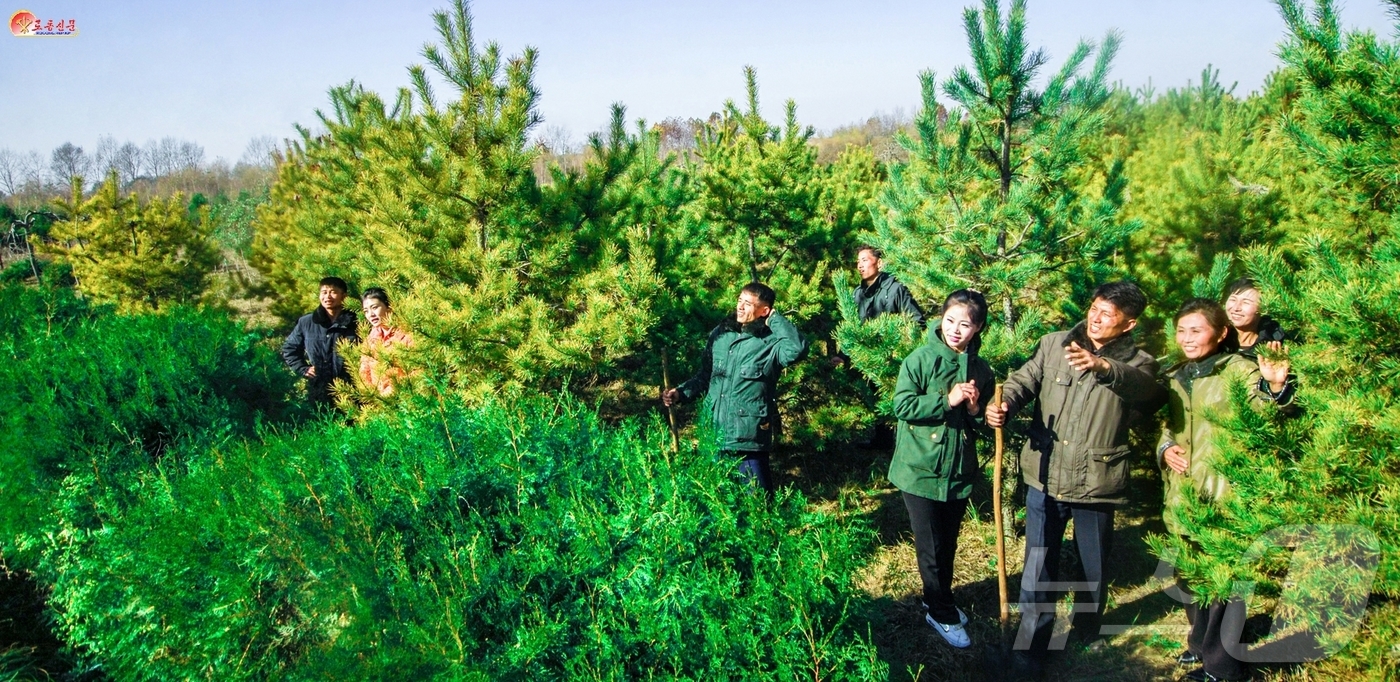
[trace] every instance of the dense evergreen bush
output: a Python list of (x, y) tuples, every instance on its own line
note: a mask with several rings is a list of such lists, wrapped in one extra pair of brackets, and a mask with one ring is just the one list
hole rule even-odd
[[(569, 399), (534, 398), (469, 408), (454, 401), (419, 400), (354, 427), (331, 423), (249, 444), (225, 445), (189, 457), (187, 476), (157, 466), (118, 480), (75, 472), (61, 496), (62, 531), (51, 537), (44, 569), (65, 634), (121, 679), (644, 679), (883, 679), (886, 670), (858, 628), (862, 606), (850, 581), (871, 534), (827, 514), (809, 512), (800, 496), (786, 493), (771, 505), (735, 477), (733, 464), (708, 448), (669, 451), (669, 435), (658, 421), (606, 428), (592, 411)], [(128, 445), (115, 442), (109, 451), (118, 457)]]
[[(6, 398), (0, 402), (0, 501), (0, 558), (13, 559), (23, 537), (43, 532), (43, 518), (62, 479), (75, 471), (124, 476), (162, 460), (170, 447), (181, 442), (208, 442), (253, 433), (258, 422), (292, 417), (284, 398), (292, 388), (291, 377), (277, 368), (270, 350), (238, 323), (213, 313), (178, 308), (161, 315), (127, 316), (88, 306), (68, 289), (11, 285), (0, 289), (0, 390)], [(108, 449), (121, 443), (123, 458), (94, 462), (90, 453)]]

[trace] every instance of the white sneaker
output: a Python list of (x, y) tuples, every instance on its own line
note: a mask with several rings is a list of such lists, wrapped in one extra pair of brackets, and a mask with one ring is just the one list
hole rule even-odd
[(951, 646), (961, 649), (970, 647), (971, 641), (965, 629), (966, 622), (966, 616), (959, 610), (961, 622), (957, 624), (947, 625), (940, 623), (933, 619), (931, 615), (926, 614), (925, 620)]
[[(960, 623), (958, 624), (965, 626), (968, 622), (968, 618), (964, 612), (958, 607), (955, 607), (960, 619)], [(926, 613), (930, 610), (926, 602), (921, 601), (921, 604)]]

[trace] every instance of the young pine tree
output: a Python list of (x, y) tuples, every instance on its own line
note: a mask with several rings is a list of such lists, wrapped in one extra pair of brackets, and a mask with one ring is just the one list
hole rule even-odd
[(91, 198), (83, 199), (81, 178), (73, 179), (70, 199), (54, 202), (62, 220), (54, 224), (48, 248), (59, 258), (71, 264), (78, 289), (92, 301), (115, 304), (123, 311), (158, 309), (173, 303), (196, 303), (208, 286), (210, 276), (222, 259), (210, 233), (207, 213), (191, 216), (180, 194), (167, 199), (153, 198), (143, 204), (135, 194), (121, 197), (116, 174), (111, 174)]
[[(1039, 91), (1031, 87), (1050, 58), (1043, 50), (1031, 51), (1026, 42), (1026, 3), (1015, 0), (1004, 15), (998, 0), (984, 0), (981, 10), (969, 7), (963, 15), (973, 67), (958, 67), (941, 88), (956, 106), (946, 109), (938, 100), (939, 84), (931, 72), (921, 75), (923, 107), (916, 120), (916, 135), (897, 138), (909, 155), (908, 162), (891, 166), (889, 184), (876, 211), (872, 242), (884, 248), (886, 265), (922, 300), (934, 301), (950, 291), (968, 286), (984, 292), (993, 309), (983, 353), (1002, 374), (1022, 359), (1036, 337), (1075, 317), (1094, 285), (1122, 274), (1116, 254), (1139, 224), (1120, 215), (1126, 181), (1120, 160), (1105, 165), (1089, 154), (1095, 137), (1103, 130), (1107, 74), (1120, 40), (1112, 32), (1097, 46), (1083, 41)], [(849, 315), (836, 334), (855, 365), (874, 381), (892, 384), (897, 365), (918, 340), (896, 321), (877, 320), (864, 327)], [(1097, 50), (1088, 73), (1080, 72)]]
[(466, 3), (459, 0), (451, 11), (434, 14), (443, 45), (427, 45), (423, 56), (455, 91), (454, 100), (440, 104), (422, 67), (411, 68), (412, 90), (402, 88), (393, 107), (353, 83), (331, 91), (334, 114), (321, 116), (328, 133), (317, 138), (305, 131), (281, 167), (268, 204), (262, 209), (253, 260), (282, 295), (280, 311), (287, 315), (311, 309), (318, 278), (336, 273), (359, 287), (378, 285), (390, 290), (397, 321), (415, 334), (415, 358), (429, 370), (416, 376), (447, 377), (458, 390), (475, 397), (513, 386), (559, 387), (570, 378), (595, 372), (632, 351), (654, 321), (649, 307), (658, 285), (649, 257), (638, 230), (625, 230), (609, 218), (611, 187), (627, 163), (617, 155), (631, 153), (621, 138), (598, 146), (586, 169), (567, 173), (545, 188), (536, 183), (529, 133), (538, 123), (534, 49), (505, 61), (497, 45), (477, 48)]
[[(1276, 599), (1273, 616), (1284, 624), (1310, 629), (1325, 660), (1315, 666), (1318, 678), (1390, 680), (1400, 673), (1400, 607), (1400, 485), (1400, 454), (1395, 445), (1400, 434), (1400, 322), (1400, 237), (1394, 229), (1397, 196), (1386, 174), (1394, 172), (1395, 121), (1400, 121), (1400, 107), (1393, 95), (1400, 84), (1400, 52), (1369, 33), (1341, 31), (1332, 1), (1321, 0), (1310, 18), (1295, 1), (1278, 2), (1291, 34), (1282, 51), (1286, 64), (1303, 76), (1290, 128), (1300, 154), (1314, 161), (1352, 201), (1340, 210), (1364, 234), (1338, 240), (1325, 232), (1282, 248), (1252, 248), (1241, 259), (1260, 285), (1266, 310), (1301, 338), (1287, 352), (1300, 383), (1291, 420), (1271, 409), (1260, 415), (1245, 407), (1244, 386), (1236, 392), (1236, 416), (1220, 425), (1229, 436), (1220, 452), (1218, 471), (1231, 483), (1231, 496), (1219, 504), (1189, 497), (1179, 514), (1196, 544), (1160, 537), (1152, 542), (1159, 555), (1171, 558), (1197, 594), (1223, 600), (1243, 586)], [(1359, 630), (1352, 626), (1363, 612), (1366, 618)]]

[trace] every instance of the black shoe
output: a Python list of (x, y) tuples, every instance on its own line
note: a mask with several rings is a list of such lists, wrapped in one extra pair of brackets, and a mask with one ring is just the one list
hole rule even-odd
[(1042, 662), (1023, 651), (1014, 651), (1010, 661), (1011, 679), (1016, 680), (1029, 680), (1034, 682), (1042, 679), (1043, 673), (1043, 667)]
[(1180, 680), (1194, 682), (1240, 682), (1248, 679), (1248, 676), (1234, 677), (1230, 678), (1222, 677), (1218, 677), (1206, 671), (1201, 667), (1186, 673)]
[(1176, 660), (1178, 665), (1183, 666), (1188, 666), (1199, 665), (1201, 662), (1200, 656), (1188, 650), (1178, 656)]

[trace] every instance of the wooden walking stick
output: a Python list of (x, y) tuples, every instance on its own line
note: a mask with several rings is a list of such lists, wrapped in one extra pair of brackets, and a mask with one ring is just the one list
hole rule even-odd
[[(669, 426), (672, 440), (673, 452), (678, 452), (679, 447), (678, 434), (678, 430), (673, 406), (667, 404), (666, 408)], [(670, 390), (668, 358), (664, 347), (661, 351), (661, 359), (663, 376), (662, 379), (662, 389), (663, 395)]]
[[(1007, 577), (1002, 497), (1003, 461), (1004, 443), (1003, 428), (997, 427), (995, 431), (995, 446), (993, 484), (994, 521), (997, 530), (996, 545), (1000, 607), (1000, 624), (1004, 629), (1009, 623), (1009, 609)], [(1002, 400), (1002, 384), (996, 384), (992, 404), (1000, 407)]]

